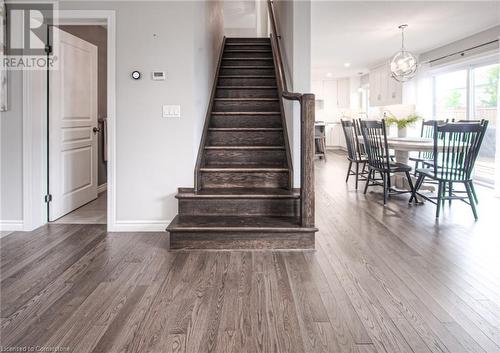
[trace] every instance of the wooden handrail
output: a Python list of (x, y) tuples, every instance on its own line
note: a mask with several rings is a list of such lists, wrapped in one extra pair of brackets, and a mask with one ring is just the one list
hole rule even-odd
[(300, 191), (301, 199), (300, 211), (301, 223), (302, 227), (314, 227), (315, 221), (315, 202), (314, 179), (314, 165), (315, 143), (314, 139), (315, 105), (315, 98), (314, 94), (306, 94), (291, 92), (289, 91), (283, 61), (281, 46), (281, 42), (282, 38), (278, 30), (276, 15), (274, 8), (274, 4), (272, 0), (267, 0), (268, 10), (271, 27), (271, 40), (273, 55), (277, 77), (277, 83), (280, 97), (287, 100), (300, 102), (301, 119), (300, 123), (301, 129), (301, 187)]

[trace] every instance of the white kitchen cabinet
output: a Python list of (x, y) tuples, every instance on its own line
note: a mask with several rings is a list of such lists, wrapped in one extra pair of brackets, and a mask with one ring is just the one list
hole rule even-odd
[(370, 91), (370, 106), (374, 107), (379, 106), (402, 104), (402, 85), (391, 77), (389, 65), (383, 65), (370, 71), (369, 77)]
[(387, 105), (402, 104), (402, 84), (390, 76), (390, 72), (389, 70), (389, 74), (387, 82), (388, 82), (387, 87), (387, 99), (386, 97)]
[(340, 116), (342, 110), (350, 109), (351, 105), (351, 82), (350, 78), (344, 78), (340, 79), (333, 79), (317, 81), (313, 81), (312, 88), (317, 100), (323, 100), (323, 109), (317, 114), (325, 120), (332, 117), (336, 117)]
[(327, 123), (326, 130), (326, 143), (327, 147), (332, 148), (340, 148), (345, 149), (346, 144), (345, 143), (345, 137), (343, 132), (341, 123), (340, 122), (337, 122), (333, 123)]
[(350, 80), (349, 78), (345, 78), (343, 79), (338, 79), (337, 82), (337, 91), (336, 89), (337, 97), (337, 108), (342, 109), (349, 109), (350, 107), (350, 93), (351, 95), (350, 86)]
[(378, 106), (382, 105), (382, 93), (381, 74), (380, 69), (375, 69), (370, 71), (369, 78), (370, 97), (369, 98), (370, 102), (370, 106), (375, 107), (373, 106)]

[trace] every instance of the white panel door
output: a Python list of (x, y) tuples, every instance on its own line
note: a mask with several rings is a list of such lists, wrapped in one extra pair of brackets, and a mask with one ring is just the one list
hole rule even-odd
[(97, 134), (94, 130), (97, 126), (97, 47), (92, 44), (54, 27), (58, 33), (53, 38), (58, 38), (59, 50), (59, 58), (58, 69), (49, 71), (49, 191), (52, 196), (52, 200), (49, 204), (49, 220), (52, 221), (97, 198)]

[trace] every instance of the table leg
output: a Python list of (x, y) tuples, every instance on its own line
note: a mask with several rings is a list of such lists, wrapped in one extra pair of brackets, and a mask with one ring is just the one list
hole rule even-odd
[[(409, 190), (411, 189), (407, 179), (405, 175), (401, 175), (401, 173), (398, 173), (391, 176), (391, 181), (395, 188), (402, 190)], [(394, 153), (396, 162), (406, 164), (408, 165), (409, 161), (409, 152), (407, 151), (395, 150)], [(422, 185), (420, 190), (427, 190), (431, 192), (435, 192), (435, 187), (432, 185)], [(413, 184), (416, 185), (416, 178), (412, 177)], [(421, 198), (417, 198), (419, 202), (423, 201)]]

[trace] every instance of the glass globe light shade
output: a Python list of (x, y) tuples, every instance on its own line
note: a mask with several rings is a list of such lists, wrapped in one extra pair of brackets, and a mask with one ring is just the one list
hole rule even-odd
[(417, 69), (417, 60), (415, 56), (411, 53), (403, 50), (395, 54), (390, 62), (390, 66), (392, 77), (398, 81), (403, 82), (407, 81), (411, 79), (415, 76)]

